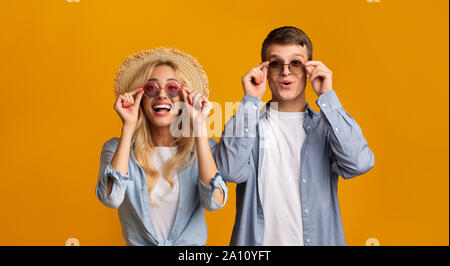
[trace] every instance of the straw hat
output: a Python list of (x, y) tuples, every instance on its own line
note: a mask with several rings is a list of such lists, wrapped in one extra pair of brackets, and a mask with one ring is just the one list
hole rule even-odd
[(132, 56), (128, 56), (118, 70), (114, 82), (114, 86), (115, 92), (120, 94), (125, 92), (130, 73), (142, 66), (142, 65), (151, 61), (162, 60), (168, 60), (174, 62), (192, 83), (191, 86), (193, 91), (198, 92), (207, 97), (209, 96), (208, 78), (202, 67), (194, 57), (180, 50), (174, 48), (158, 47), (153, 49), (140, 51)]

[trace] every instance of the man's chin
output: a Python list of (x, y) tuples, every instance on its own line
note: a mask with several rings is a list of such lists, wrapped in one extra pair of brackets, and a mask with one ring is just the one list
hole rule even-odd
[(277, 95), (272, 94), (273, 98), (272, 96), (273, 101), (282, 102), (289, 102), (298, 100), (302, 95), (302, 93), (297, 93), (290, 91), (286, 91), (286, 90), (284, 91), (278, 91)]

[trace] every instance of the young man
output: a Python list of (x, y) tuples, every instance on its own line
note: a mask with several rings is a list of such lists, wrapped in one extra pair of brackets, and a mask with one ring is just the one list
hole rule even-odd
[[(236, 115), (226, 124), (224, 133), (214, 155), (219, 170), (227, 181), (237, 183), (236, 195), (236, 217), (230, 245), (345, 245), (344, 235), (337, 195), (338, 176), (348, 179), (362, 174), (370, 170), (374, 164), (374, 156), (362, 134), (360, 127), (343, 108), (332, 86), (332, 73), (321, 61), (312, 61), (312, 43), (304, 32), (294, 27), (283, 27), (271, 31), (263, 43), (261, 54), (263, 63), (249, 71), (242, 79), (245, 94)], [(320, 113), (311, 109), (305, 98), (305, 90), (307, 78), (318, 97), (316, 104), (321, 109)], [(266, 79), (272, 94), (272, 100), (260, 111), (261, 99), (266, 89)]]

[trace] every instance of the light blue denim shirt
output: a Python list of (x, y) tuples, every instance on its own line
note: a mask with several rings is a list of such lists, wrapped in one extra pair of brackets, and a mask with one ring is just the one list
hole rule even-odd
[[(374, 165), (374, 156), (365, 139), (360, 128), (353, 118), (344, 110), (333, 89), (321, 95), (316, 102), (317, 106), (321, 109), (320, 113), (313, 111), (307, 103), (303, 125), (306, 132), (306, 137), (301, 149), (301, 174), (300, 178), (301, 204), (303, 227), (304, 245), (345, 245), (345, 241), (338, 200), (337, 196), (338, 176), (348, 179), (363, 174), (371, 169)], [(260, 176), (264, 153), (264, 134), (262, 126), (258, 123), (260, 118), (267, 116), (267, 105), (261, 110), (262, 101), (255, 97), (249, 95), (245, 95), (235, 116), (226, 124), (224, 133), (214, 154), (217, 166), (225, 181), (237, 183), (236, 192), (236, 216), (230, 244), (235, 245), (262, 245), (264, 241), (264, 215), (261, 203), (260, 192)], [(282, 178), (277, 175), (273, 178)]]
[[(158, 239), (152, 232), (150, 220), (152, 216), (148, 191), (144, 173), (141, 167), (131, 157), (132, 150), (131, 148), (127, 175), (123, 175), (111, 167), (111, 161), (119, 142), (119, 138), (112, 138), (104, 144), (101, 152), (99, 176), (95, 191), (98, 199), (106, 206), (112, 208), (118, 208), (119, 219), (122, 227), (122, 233), (127, 245), (152, 246), (157, 245), (161, 246), (180, 245), (184, 246), (205, 245), (207, 238), (207, 228), (203, 208), (211, 211), (219, 209), (225, 205), (228, 193), (219, 171), (212, 180), (210, 185), (206, 186), (199, 180), (197, 157), (194, 162), (178, 172), (179, 184), (179, 201), (173, 226), (167, 239)], [(224, 193), (224, 202), (220, 206), (213, 197), (214, 188), (220, 187)], [(109, 175), (114, 181), (111, 194), (107, 196), (107, 181)], [(210, 150), (214, 151), (218, 143), (213, 139), (209, 139)]]

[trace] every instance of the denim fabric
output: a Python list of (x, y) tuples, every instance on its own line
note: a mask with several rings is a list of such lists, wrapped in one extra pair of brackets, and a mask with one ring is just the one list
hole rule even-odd
[[(303, 125), (307, 135), (301, 150), (301, 169), (300, 184), (301, 198), (302, 214), (304, 245), (345, 245), (345, 241), (337, 193), (339, 175), (346, 179), (366, 173), (374, 166), (374, 156), (365, 139), (360, 128), (353, 118), (344, 110), (335, 92), (331, 90), (321, 95), (316, 102), (317, 106), (321, 109), (320, 113), (313, 111), (307, 103)], [(267, 115), (267, 104), (261, 111), (262, 101), (255, 97), (245, 94), (237, 112), (226, 125), (221, 139), (214, 153), (217, 166), (225, 181), (237, 183), (236, 192), (236, 217), (231, 239), (230, 245), (262, 245), (264, 237), (264, 215), (260, 199), (260, 176), (264, 153), (265, 136), (262, 128), (258, 122), (260, 118)], [(273, 178), (282, 178), (280, 175)]]
[[(228, 193), (219, 171), (212, 180), (210, 185), (205, 185), (199, 180), (197, 159), (191, 164), (178, 172), (180, 194), (179, 195), (179, 202), (174, 223), (167, 239), (157, 239), (152, 232), (150, 220), (152, 216), (148, 191), (143, 170), (131, 157), (132, 150), (131, 148), (127, 175), (123, 175), (111, 167), (111, 161), (119, 142), (119, 138), (112, 138), (105, 143), (101, 152), (99, 176), (95, 191), (98, 199), (106, 206), (112, 208), (118, 208), (119, 219), (122, 227), (122, 233), (127, 245), (182, 245), (186, 246), (195, 245), (205, 245), (207, 238), (207, 228), (203, 208), (211, 211), (219, 209), (225, 205)], [(223, 190), (225, 197), (223, 204), (219, 205), (213, 197), (214, 188), (220, 186)], [(109, 175), (114, 181), (111, 194), (107, 196), (107, 181)], [(210, 146), (213, 152), (218, 143), (213, 139), (209, 139)]]

